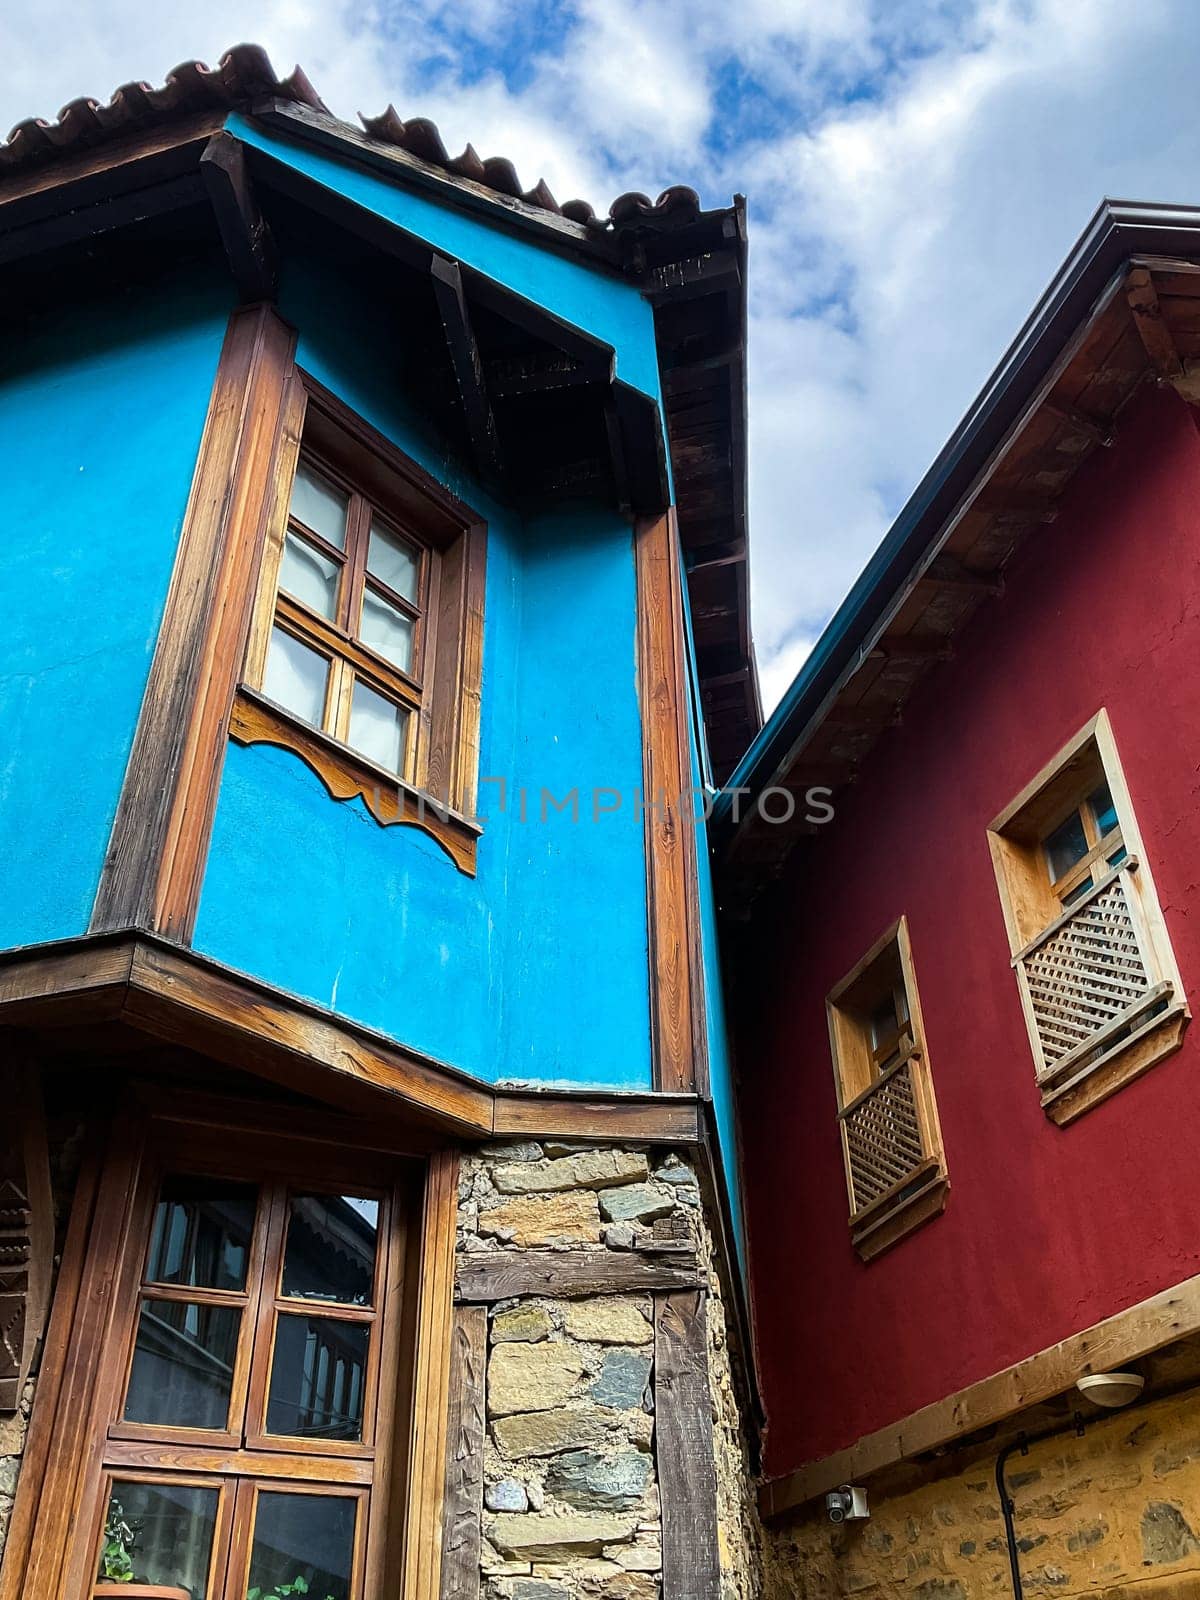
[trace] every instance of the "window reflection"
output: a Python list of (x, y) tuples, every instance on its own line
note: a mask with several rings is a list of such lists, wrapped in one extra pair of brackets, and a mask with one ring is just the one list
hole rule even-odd
[(269, 1596), (286, 1584), (313, 1600), (349, 1600), (353, 1555), (356, 1501), (347, 1496), (260, 1492), (257, 1501), (248, 1593)]
[(368, 1326), (327, 1317), (284, 1314), (278, 1318), (267, 1415), (268, 1434), (353, 1441), (361, 1440), (366, 1372), (370, 1332)]
[(256, 1212), (257, 1190), (251, 1185), (202, 1178), (170, 1177), (163, 1183), (156, 1208), (146, 1278), (157, 1283), (240, 1291), (245, 1287), (248, 1250)]
[(156, 1585), (184, 1590), (194, 1600), (206, 1600), (218, 1501), (217, 1490), (175, 1484), (115, 1481), (112, 1488), (103, 1531), (97, 1575), (98, 1583)]
[(142, 1303), (124, 1413), (126, 1421), (170, 1427), (224, 1429), (227, 1424), (241, 1313), (236, 1308), (191, 1302), (144, 1299)]
[(345, 1304), (370, 1305), (375, 1265), (379, 1206), (375, 1200), (346, 1196), (299, 1194), (292, 1195), (282, 1278), (282, 1292), (285, 1297), (328, 1300)]

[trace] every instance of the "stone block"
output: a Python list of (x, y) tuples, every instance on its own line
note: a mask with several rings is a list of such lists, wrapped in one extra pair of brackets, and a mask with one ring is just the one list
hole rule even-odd
[(600, 1372), (588, 1388), (589, 1395), (598, 1404), (618, 1409), (630, 1409), (641, 1407), (651, 1371), (651, 1355), (632, 1350), (613, 1349), (605, 1352)]
[(577, 1349), (564, 1342), (533, 1344), (503, 1343), (493, 1348), (487, 1375), (487, 1410), (493, 1417), (550, 1410), (563, 1405), (583, 1375), (583, 1361)]
[(556, 1195), (514, 1197), (497, 1207), (481, 1211), (478, 1223), (480, 1233), (510, 1241), (520, 1246), (534, 1246), (558, 1243), (598, 1243), (600, 1237), (597, 1198), (592, 1191), (572, 1191)]
[(1200, 1552), (1200, 1542), (1178, 1506), (1164, 1502), (1151, 1502), (1146, 1507), (1141, 1518), (1142, 1556), (1147, 1566), (1179, 1562)]
[(648, 1175), (647, 1157), (638, 1153), (615, 1150), (592, 1150), (544, 1162), (519, 1162), (496, 1167), (492, 1174), (493, 1183), (501, 1193), (520, 1194), (562, 1192), (581, 1188), (602, 1189), (629, 1184)]
[(539, 1578), (521, 1578), (513, 1581), (511, 1588), (511, 1600), (571, 1600), (571, 1594), (567, 1587), (555, 1581)]
[(492, 1319), (491, 1338), (493, 1343), (512, 1342), (536, 1343), (545, 1340), (554, 1329), (548, 1310), (543, 1306), (536, 1304), (522, 1304), (496, 1314)]
[(498, 1550), (523, 1560), (540, 1558), (559, 1559), (569, 1554), (598, 1555), (604, 1548), (631, 1540), (636, 1532), (636, 1522), (631, 1519), (600, 1515), (558, 1515), (543, 1513), (497, 1517), (488, 1526), (488, 1537)]
[(673, 1211), (675, 1197), (673, 1193), (657, 1189), (647, 1183), (636, 1183), (603, 1191), (600, 1196), (600, 1208), (605, 1219), (611, 1222), (644, 1222), (657, 1217), (669, 1215)]
[(515, 1414), (497, 1418), (492, 1425), (493, 1438), (501, 1451), (512, 1460), (552, 1456), (566, 1450), (595, 1447), (608, 1439), (610, 1420), (592, 1404), (580, 1407), (560, 1408), (552, 1411)]
[(650, 1341), (653, 1335), (648, 1303), (611, 1297), (569, 1302), (564, 1309), (564, 1327), (572, 1337), (584, 1341), (606, 1344), (642, 1344)]
[(599, 1592), (605, 1600), (657, 1600), (659, 1588), (657, 1579), (652, 1574), (626, 1571), (604, 1581), (603, 1585)]
[(494, 1163), (526, 1163), (542, 1160), (543, 1150), (540, 1144), (529, 1140), (484, 1146), (481, 1152), (484, 1157)]
[(650, 1483), (652, 1463), (647, 1455), (635, 1450), (613, 1455), (602, 1455), (592, 1451), (576, 1451), (554, 1459), (546, 1478), (546, 1489), (551, 1495), (579, 1509), (594, 1510), (628, 1510), (639, 1505)]
[(505, 1478), (485, 1486), (484, 1503), (488, 1510), (495, 1512), (526, 1512), (529, 1508), (528, 1496), (524, 1485), (514, 1478)]

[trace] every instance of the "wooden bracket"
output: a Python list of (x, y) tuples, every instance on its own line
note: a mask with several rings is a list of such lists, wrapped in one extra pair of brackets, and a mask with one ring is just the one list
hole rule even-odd
[(1126, 295), (1133, 317), (1133, 321), (1146, 352), (1160, 379), (1170, 382), (1185, 376), (1185, 369), (1170, 329), (1165, 320), (1151, 271), (1142, 266), (1131, 270), (1126, 280)]
[(229, 265), (243, 302), (275, 299), (277, 271), (276, 252), (270, 231), (261, 211), (245, 159), (245, 146), (224, 130), (213, 135), (200, 158), (200, 171), (210, 200)]
[(476, 469), (485, 480), (496, 482), (504, 478), (504, 463), (494, 416), (486, 385), (483, 365), (466, 301), (459, 263), (434, 253), (430, 268), (435, 295), (462, 408), (469, 444)]

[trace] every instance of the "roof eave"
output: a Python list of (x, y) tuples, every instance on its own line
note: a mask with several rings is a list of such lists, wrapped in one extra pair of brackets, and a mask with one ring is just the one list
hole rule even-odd
[(1171, 207), (1105, 199), (978, 396), (909, 499), (818, 640), (803, 667), (717, 797), (712, 814), (717, 848), (727, 845), (733, 832), (734, 791), (755, 796), (797, 752), (818, 722), (821, 707), (883, 613), (896, 589), (925, 557), (932, 555), (958, 504), (987, 464), (988, 458), (1051, 371), (1058, 353), (1078, 326), (1086, 324), (1123, 266), (1135, 255), (1187, 256), (1200, 254), (1200, 207)]

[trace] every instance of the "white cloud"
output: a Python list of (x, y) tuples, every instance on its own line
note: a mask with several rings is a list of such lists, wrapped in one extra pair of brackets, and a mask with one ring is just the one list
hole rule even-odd
[[(1194, 65), (1200, 40), (1200, 8), (1181, 0), (891, 0), (569, 0), (535, 32), (519, 0), (377, 0), (367, 7), (307, 0), (212, 0), (200, 11), (138, 0), (49, 0), (0, 20), (0, 108), (12, 121), (137, 77), (156, 82), (181, 58), (215, 58), (238, 38), (264, 43), (280, 71), (299, 60), (330, 105), (345, 117), (395, 102), (402, 115), (432, 115), (450, 146), (512, 157), (526, 185), (544, 175), (559, 198), (581, 194), (601, 207), (626, 186), (656, 192), (673, 181), (699, 182), (710, 205), (741, 189), (750, 197), (752, 593), (765, 698), (773, 700), (979, 386), (1103, 194), (1183, 201), (1200, 199), (1200, 124), (1194, 115)], [(503, 72), (512, 40), (536, 40), (519, 73)]]

